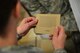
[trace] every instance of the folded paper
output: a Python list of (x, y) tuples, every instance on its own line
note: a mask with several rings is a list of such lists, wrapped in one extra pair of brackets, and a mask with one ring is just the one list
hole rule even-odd
[(54, 31), (55, 27), (60, 25), (60, 14), (37, 14), (35, 15), (38, 20), (39, 20), (37, 26), (35, 28), (35, 33), (38, 34), (50, 34), (54, 33)]

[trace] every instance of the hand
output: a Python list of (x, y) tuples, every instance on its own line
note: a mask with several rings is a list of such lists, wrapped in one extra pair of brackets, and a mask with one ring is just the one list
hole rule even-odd
[(30, 18), (24, 18), (20, 24), (17, 28), (17, 33), (20, 34), (24, 34), (22, 36), (26, 34), (29, 30), (31, 27), (36, 25), (38, 21), (37, 19), (33, 17), (28, 17)]
[(54, 32), (56, 33), (53, 34), (52, 41), (53, 45), (55, 49), (64, 49), (65, 39), (66, 41), (66, 35), (63, 27), (61, 26), (60, 26), (56, 28)]

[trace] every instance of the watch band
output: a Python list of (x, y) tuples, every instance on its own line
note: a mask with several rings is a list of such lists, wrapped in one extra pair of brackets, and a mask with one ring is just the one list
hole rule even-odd
[(17, 40), (23, 39), (22, 38), (22, 36), (18, 34), (17, 35)]

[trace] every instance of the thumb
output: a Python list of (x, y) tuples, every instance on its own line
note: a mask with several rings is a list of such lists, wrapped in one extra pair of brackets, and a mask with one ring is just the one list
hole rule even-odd
[(65, 35), (64, 27), (63, 26), (59, 26), (59, 37), (64, 37)]
[(57, 26), (54, 31), (54, 35), (53, 33), (54, 37), (58, 37), (59, 29)]

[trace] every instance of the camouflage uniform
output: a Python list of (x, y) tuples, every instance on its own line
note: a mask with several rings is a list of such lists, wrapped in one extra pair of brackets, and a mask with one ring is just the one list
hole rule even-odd
[(0, 48), (0, 53), (43, 53), (43, 51), (39, 48), (38, 48), (31, 46), (8, 46), (10, 47)]
[(63, 49), (58, 49), (53, 52), (55, 53), (68, 53)]
[[(0, 53), (43, 53), (43, 50), (39, 49), (41, 48), (38, 48), (31, 46), (8, 46), (10, 47), (0, 48)], [(55, 53), (68, 53), (66, 51), (62, 49), (57, 49), (59, 50), (55, 50)]]

